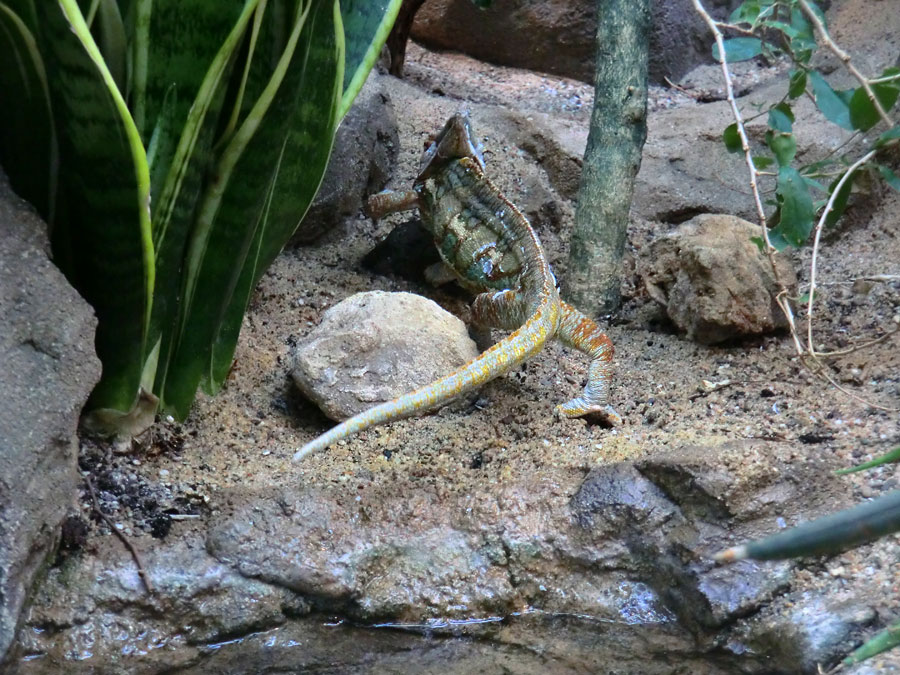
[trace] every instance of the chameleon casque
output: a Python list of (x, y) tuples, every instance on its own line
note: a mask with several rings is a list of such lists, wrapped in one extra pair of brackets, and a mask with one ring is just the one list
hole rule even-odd
[(558, 289), (539, 240), (526, 218), (508, 201), (484, 174), (484, 161), (478, 144), (474, 141), (467, 113), (455, 114), (427, 146), (412, 190), (380, 193), (369, 199), (368, 209), (373, 218), (418, 207), (423, 226), (432, 234), (441, 257), (463, 286), (478, 293), (471, 308), (476, 325), (515, 331), (456, 371), (432, 383), (349, 418), (302, 447), (294, 456), (295, 461), (364, 429), (431, 410), (498, 377), (538, 353), (552, 337), (591, 356), (587, 383), (581, 395), (557, 407), (567, 417), (595, 416), (609, 425), (618, 425), (622, 419), (606, 401), (614, 346), (594, 321), (560, 299)]

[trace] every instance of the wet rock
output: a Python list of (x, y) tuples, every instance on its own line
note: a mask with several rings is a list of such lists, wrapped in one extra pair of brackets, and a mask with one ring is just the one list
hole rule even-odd
[[(412, 30), (413, 38), (428, 46), (459, 51), (489, 62), (530, 69), (592, 82), (595, 64), (596, 3), (586, 0), (557, 0), (541, 3), (496, 3), (486, 10), (480, 10), (469, 0), (431, 0), (418, 11)], [(661, 83), (665, 77), (678, 78), (696, 64), (711, 61), (709, 30), (693, 9), (689, 0), (669, 0), (653, 4), (653, 26), (650, 38), (650, 78)], [(740, 2), (736, 0), (717, 0), (707, 3), (709, 9), (722, 18)], [(521, 49), (526, 42), (529, 49)]]
[(772, 612), (757, 618), (738, 628), (732, 636), (732, 640), (781, 662), (795, 664), (796, 672), (809, 673), (822, 672), (823, 666), (832, 666), (848, 653), (848, 647), (858, 646), (863, 634), (863, 630), (875, 620), (876, 615), (872, 608), (858, 600), (845, 597), (839, 592), (810, 591), (802, 593), (791, 593), (780, 601)]
[(78, 480), (76, 461), (78, 448), (75, 434), (80, 411), (100, 374), (100, 364), (92, 348), (96, 321), (91, 308), (75, 291), (48, 258), (49, 245), (45, 226), (29, 207), (11, 192), (4, 174), (0, 174), (0, 352), (3, 364), (0, 379), (0, 520), (0, 661), (6, 652), (15, 634), (17, 620), (36, 576), (56, 546), (62, 522), (72, 504)]
[[(484, 652), (442, 653), (446, 663), (459, 663), (463, 671), (494, 672), (496, 663), (508, 663), (510, 648), (540, 655), (562, 672), (615, 672), (669, 673), (674, 662), (693, 673), (787, 673), (815, 671), (795, 668), (795, 651), (758, 651), (757, 622), (764, 640), (802, 616), (782, 609), (806, 606), (800, 596), (774, 611), (793, 569), (782, 562), (714, 568), (707, 554), (719, 546), (731, 521), (704, 520), (670, 479), (657, 481), (627, 462), (594, 468), (580, 484), (577, 472), (552, 469), (495, 483), (492, 490), (460, 495), (439, 482), (398, 493), (394, 481), (378, 479), (392, 470), (389, 460), (379, 455), (345, 480), (321, 487), (224, 488), (211, 499), (210, 517), (160, 543), (145, 536), (136, 541), (156, 592), (147, 596), (129, 554), (110, 537), (90, 540), (86, 552), (52, 571), (19, 638), (19, 654), (43, 657), (20, 663), (19, 675), (54, 673), (162, 673), (176, 666), (183, 672), (280, 672), (276, 663), (302, 669), (348, 670), (348, 664), (384, 664), (391, 672), (443, 672), (426, 668), (433, 634), (476, 637)], [(859, 625), (864, 616), (829, 604), (817, 622)], [(682, 450), (683, 462), (698, 466), (701, 452), (714, 459), (719, 447)], [(828, 643), (846, 650), (855, 633), (830, 629)], [(812, 467), (801, 483), (808, 492), (828, 492)], [(352, 625), (405, 628), (396, 637), (370, 630), (354, 635)], [(417, 670), (408, 671), (394, 661), (400, 648), (416, 659)], [(717, 493), (727, 500), (741, 491), (733, 487)], [(832, 590), (839, 581), (827, 575), (823, 579)]]
[(328, 166), (321, 185), (309, 210), (292, 239), (293, 243), (310, 243), (338, 224), (343, 218), (356, 215), (361, 209), (365, 198), (370, 194), (380, 191), (391, 177), (399, 148), (399, 133), (393, 106), (378, 74), (373, 72), (363, 87), (338, 129)]
[(373, 292), (355, 294), (328, 310), (320, 323), (298, 347), (295, 354), (296, 362), (292, 377), (297, 386), (332, 419), (341, 420), (431, 382), (451, 372), (479, 354), (475, 344), (469, 337), (464, 323), (426, 298), (408, 293)]
[(215, 520), (209, 532), (207, 549), (220, 560), (233, 564), (242, 575), (294, 590), (311, 598), (314, 603), (365, 621), (389, 618), (401, 622), (511, 611), (513, 591), (503, 564), (504, 550), (479, 534), (455, 527), (441, 511), (442, 505), (432, 493), (405, 495), (403, 504), (381, 504), (365, 493), (357, 503), (350, 494), (343, 499), (337, 491), (281, 491), (262, 493), (232, 493), (229, 497), (236, 506)]
[[(731, 518), (733, 522), (744, 522), (784, 514), (800, 498), (804, 480), (814, 481), (816, 477), (827, 473), (830, 467), (814, 460), (797, 462), (797, 451), (791, 444), (752, 440), (729, 441), (713, 446), (685, 446), (636, 462), (637, 470), (655, 484), (691, 520), (721, 522)], [(811, 512), (835, 507), (833, 495), (823, 501), (803, 495), (804, 506)]]
[[(242, 576), (205, 553), (203, 540), (192, 533), (161, 543), (148, 537), (132, 537), (154, 590), (153, 595), (147, 594), (129, 552), (111, 535), (93, 541), (94, 555), (69, 558), (62, 567), (52, 569), (36, 596), (29, 619), (32, 629), (21, 631), (17, 647), (17, 657), (39, 656), (36, 661), (20, 662), (20, 672), (87, 672), (103, 674), (171, 672), (172, 668), (185, 667), (199, 659), (209, 647), (230, 638), (283, 624), (288, 616), (301, 616), (309, 612), (309, 605), (290, 591)], [(138, 667), (129, 671), (127, 663)]]
[[(778, 289), (768, 259), (750, 238), (758, 235), (758, 227), (737, 217), (725, 215), (701, 215), (682, 225), (675, 231), (654, 241), (643, 255), (642, 276), (649, 295), (666, 308), (668, 316), (679, 329), (686, 332), (688, 338), (704, 344), (712, 344), (736, 338), (767, 333), (786, 326), (786, 321), (775, 300)], [(779, 276), (790, 292), (796, 288), (796, 277), (787, 256), (778, 255)]]

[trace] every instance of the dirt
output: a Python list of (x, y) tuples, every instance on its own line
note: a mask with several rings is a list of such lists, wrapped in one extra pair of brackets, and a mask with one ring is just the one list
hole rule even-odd
[[(827, 373), (842, 389), (813, 376), (798, 360), (792, 339), (784, 333), (717, 347), (696, 345), (679, 336), (647, 295), (635, 273), (634, 257), (667, 226), (639, 221), (630, 228), (622, 308), (605, 322), (617, 353), (610, 401), (624, 418), (624, 425), (613, 430), (553, 416), (554, 405), (577, 394), (583, 383), (587, 363), (584, 356), (555, 344), (520, 368), (488, 384), (469, 400), (435, 414), (374, 428), (298, 464), (291, 463), (292, 452), (331, 425), (291, 384), (292, 347), (317, 324), (324, 310), (353, 293), (372, 289), (421, 293), (465, 318), (465, 298), (458, 292), (365, 271), (360, 261), (403, 217), (395, 217), (375, 224), (359, 215), (314, 245), (284, 251), (259, 284), (245, 319), (232, 372), (217, 397), (200, 396), (184, 424), (165, 419), (132, 446), (116, 448), (86, 444), (81, 467), (93, 474), (103, 507), (133, 538), (176, 536), (192, 516), (202, 515), (211, 495), (225, 488), (291, 484), (340, 487), (350, 495), (365, 492), (402, 494), (424, 485), (438, 485), (445, 496), (491, 492), (517, 476), (544, 471), (581, 476), (596, 464), (650, 456), (666, 449), (689, 444), (715, 446), (727, 440), (750, 438), (791, 442), (799, 462), (819, 460), (837, 469), (866, 461), (900, 445), (900, 339), (896, 336), (825, 361)], [(819, 253), (814, 342), (823, 350), (844, 349), (895, 332), (900, 322), (900, 195), (882, 189), (857, 199), (843, 227), (826, 237)], [(411, 45), (407, 58), (408, 80), (390, 86), (400, 125), (401, 151), (390, 188), (409, 185), (425, 138), (464, 102), (456, 97), (465, 92), (477, 133), (479, 112), (487, 106), (508, 106), (587, 124), (593, 91), (582, 83), (481, 64), (458, 55), (433, 54)], [(824, 562), (831, 576), (846, 580), (848, 594), (859, 584), (880, 588), (884, 603), (875, 609), (883, 618), (900, 612), (900, 571), (895, 537)], [(514, 204), (527, 197), (522, 152), (499, 139), (484, 138), (488, 173)], [(899, 473), (891, 466), (834, 479), (835, 504), (844, 500), (849, 488), (853, 502), (897, 489)], [(539, 231), (557, 276), (565, 278), (568, 230), (574, 209), (570, 202), (560, 201), (563, 228)], [(696, 105), (692, 97), (676, 90), (653, 89), (651, 106)], [(803, 292), (808, 288), (810, 249), (794, 254)], [(820, 583), (815, 575), (802, 572), (792, 581), (795, 589)], [(547, 489), (573, 493), (578, 480)]]

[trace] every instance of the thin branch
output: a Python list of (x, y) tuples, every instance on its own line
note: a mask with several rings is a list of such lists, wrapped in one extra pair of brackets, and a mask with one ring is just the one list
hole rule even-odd
[(834, 188), (816, 226), (810, 268), (809, 297), (807, 308), (807, 335), (808, 351), (813, 357), (817, 356), (813, 340), (812, 326), (813, 322), (815, 292), (816, 288), (817, 261), (821, 235), (827, 218), (833, 209), (834, 204), (844, 185), (853, 174), (857, 170), (875, 156), (877, 150), (872, 150), (858, 160), (847, 169)]
[(90, 475), (85, 474), (84, 479), (89, 491), (91, 497), (93, 509), (125, 546), (129, 550), (138, 570), (139, 575), (149, 595), (153, 595), (154, 591), (149, 576), (146, 571), (139, 553), (128, 538), (115, 525), (111, 518), (101, 510), (99, 500), (90, 477)]
[[(839, 191), (852, 173), (874, 156), (875, 151), (866, 154), (846, 171), (833, 191), (817, 225), (811, 265), (810, 299), (807, 319), (808, 349), (803, 346), (798, 333), (795, 318), (790, 303), (790, 294), (780, 277), (774, 257), (776, 251), (769, 237), (767, 221), (757, 180), (761, 174), (754, 164), (744, 120), (736, 102), (732, 80), (725, 55), (724, 39), (718, 24), (705, 9), (700, 0), (692, 0), (693, 6), (713, 33), (719, 54), (719, 60), (726, 86), (727, 99), (731, 107), (747, 165), (750, 173), (750, 183), (765, 244), (766, 253), (779, 290), (775, 298), (787, 321), (797, 354), (810, 372), (821, 377), (841, 392), (870, 407), (893, 412), (895, 409), (875, 404), (855, 394), (839, 384), (826, 372), (815, 351), (812, 336), (811, 327), (818, 247), (825, 220), (832, 210)], [(884, 121), (893, 128), (893, 123), (883, 110), (867, 81), (852, 64), (848, 55), (833, 42), (819, 19), (811, 10), (806, 0), (798, 0), (820, 34), (824, 43), (834, 52), (861, 83)]]
[(873, 408), (888, 412), (900, 412), (900, 408), (896, 407), (890, 407), (877, 404), (847, 389), (841, 385), (826, 372), (823, 365), (815, 355), (806, 355), (806, 358), (813, 361), (815, 367), (809, 366), (811, 364), (803, 363), (812, 373), (821, 377), (834, 387), (856, 401)]
[(816, 356), (823, 357), (828, 357), (843, 356), (869, 347), (887, 340), (900, 333), (900, 328), (896, 328), (876, 338), (872, 339), (851, 346), (844, 349), (825, 352), (818, 352)]
[(807, 0), (798, 0), (798, 3), (807, 17), (813, 24), (821, 39), (828, 49), (838, 57), (844, 65), (859, 82), (876, 109), (879, 115), (889, 128), (893, 127), (894, 123), (881, 104), (871, 87), (870, 82), (852, 63), (850, 55), (832, 40), (826, 28), (820, 18), (812, 9)]

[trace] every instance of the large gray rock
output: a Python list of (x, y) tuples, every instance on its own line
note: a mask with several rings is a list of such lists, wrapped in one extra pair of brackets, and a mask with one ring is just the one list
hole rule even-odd
[(439, 379), (478, 355), (478, 350), (468, 334), (464, 323), (429, 299), (414, 294), (374, 291), (351, 296), (328, 310), (320, 323), (296, 349), (296, 365), (291, 375), (298, 387), (332, 419), (341, 420)]
[(76, 460), (78, 447), (75, 433), (81, 409), (100, 374), (100, 364), (92, 348), (96, 321), (90, 307), (73, 289), (49, 259), (46, 226), (27, 205), (11, 192), (4, 174), (0, 173), (0, 353), (3, 362), (0, 371), (0, 588), (0, 661), (14, 637), (20, 611), (26, 602), (34, 579), (57, 544), (61, 523), (74, 498), (78, 479)]
[[(650, 296), (664, 306), (669, 317), (678, 328), (687, 333), (688, 338), (704, 344), (712, 344), (736, 338), (767, 333), (787, 326), (787, 321), (776, 300), (779, 289), (769, 261), (750, 238), (759, 236), (759, 227), (734, 216), (706, 214), (696, 217), (680, 226), (677, 230), (654, 241), (642, 256), (641, 273)], [(797, 280), (790, 262), (784, 254), (775, 257), (780, 281), (792, 292), (796, 287)]]
[[(469, 0), (429, 0), (418, 12), (412, 30), (413, 37), (425, 45), (462, 52), (489, 62), (534, 70), (592, 82), (595, 64), (596, 2), (592, 0), (552, 0), (548, 2), (496, 2), (488, 9), (480, 10)], [(677, 79), (695, 65), (710, 61), (712, 38), (706, 26), (694, 10), (690, 0), (666, 0), (652, 3), (653, 23), (650, 39), (650, 77), (654, 81), (662, 83), (664, 78)], [(721, 17), (738, 4), (738, 0), (715, 0), (707, 3), (708, 8)]]
[[(623, 462), (595, 468), (586, 475), (551, 468), (494, 482), (490, 490), (471, 493), (451, 491), (441, 482), (397, 489), (402, 477), (379, 480), (394, 470), (386, 457), (328, 486), (226, 487), (211, 498), (209, 516), (163, 542), (135, 540), (156, 593), (147, 596), (129, 553), (111, 537), (92, 540), (88, 553), (50, 571), (19, 639), (20, 654), (43, 656), (19, 663), (19, 675), (77, 673), (254, 672), (444, 672), (451, 662), (462, 672), (544, 672), (550, 662), (555, 672), (610, 672), (671, 673), (674, 662), (690, 673), (815, 673), (815, 660), (848, 651), (880, 590), (847, 603), (825, 597), (843, 588), (843, 581), (824, 573), (818, 594), (788, 589), (795, 563), (750, 563), (722, 568), (712, 566), (710, 552), (776, 526), (776, 513), (788, 507), (796, 519), (817, 516), (841, 502), (827, 467), (798, 454), (789, 443), (751, 441), (709, 446), (686, 446), (638, 463)], [(480, 637), (466, 652), (429, 652), (434, 633)], [(405, 628), (404, 634), (353, 630), (357, 625)], [(544, 667), (527, 660), (538, 644)], [(406, 662), (395, 662), (399, 649), (408, 652)]]
[(393, 107), (377, 73), (373, 71), (338, 128), (328, 166), (319, 189), (309, 210), (292, 238), (295, 243), (307, 243), (313, 241), (338, 224), (342, 219), (359, 213), (366, 195), (381, 191), (392, 174), (399, 148), (399, 134)]

